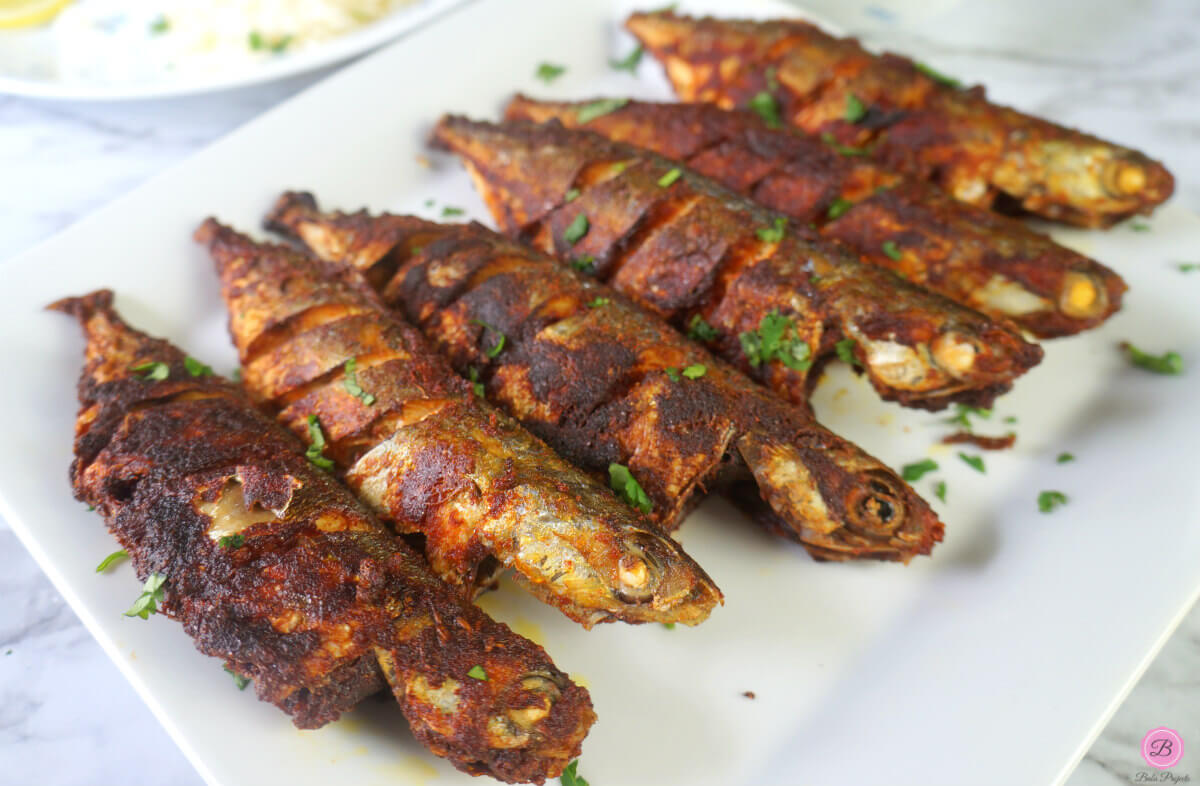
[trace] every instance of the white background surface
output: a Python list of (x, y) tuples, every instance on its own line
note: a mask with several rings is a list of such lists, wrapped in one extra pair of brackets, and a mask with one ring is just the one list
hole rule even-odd
[[(916, 33), (901, 32), (857, 6), (819, 9), (851, 30), (874, 31), (869, 40), (919, 54), (949, 73), (975, 76), (992, 85), (996, 97), (1143, 148), (1165, 159), (1180, 180), (1178, 203), (1194, 209), (1199, 202), (1200, 60), (1197, 56), (1195, 6), (1188, 2), (1129, 5), (1113, 1), (1093, 4), (1082, 18), (1065, 3), (1006, 4), (1003, 10), (980, 3), (943, 4), (941, 13), (916, 20), (924, 26)], [(4, 534), (0, 582), (6, 601), (0, 609), (0, 649), (14, 654), (0, 657), (0, 771), (14, 783), (190, 783), (197, 778), (8, 532)], [(308, 82), (299, 81), (225, 95), (152, 104), (93, 107), (0, 99), (0, 169), (4, 174), (0, 205), (0, 257), (7, 257), (123, 191)], [(1126, 783), (1144, 766), (1137, 755), (1137, 741), (1151, 726), (1170, 725), (1200, 747), (1200, 696), (1196, 676), (1200, 662), (1200, 628), (1194, 611), (1093, 749), (1071, 784)], [(967, 784), (988, 778), (967, 773), (941, 773), (937, 779)], [(1175, 773), (1200, 777), (1199, 759), (1188, 755)], [(1200, 288), (1200, 276), (1174, 279), (1180, 287)], [(4, 269), (5, 278), (54, 272)], [(1028, 707), (1026, 713), (1054, 713), (1056, 708)], [(763, 782), (790, 782), (777, 771)], [(1119, 633), (1126, 621), (1116, 617), (1109, 623)], [(379, 100), (404, 100), (394, 91)], [(1005, 729), (980, 729), (980, 733), (1003, 734)], [(1013, 749), (1014, 758), (1036, 753)], [(853, 759), (845, 771), (853, 781)]]

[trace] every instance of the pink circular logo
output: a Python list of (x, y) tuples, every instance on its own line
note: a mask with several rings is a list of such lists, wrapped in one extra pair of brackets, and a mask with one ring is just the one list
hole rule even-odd
[(1164, 727), (1159, 727), (1149, 731), (1144, 737), (1141, 744), (1141, 753), (1144, 759), (1150, 766), (1160, 769), (1168, 769), (1175, 766), (1183, 756), (1183, 742), (1177, 731)]

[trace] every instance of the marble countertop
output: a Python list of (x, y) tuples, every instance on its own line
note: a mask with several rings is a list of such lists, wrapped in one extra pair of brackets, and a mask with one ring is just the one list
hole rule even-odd
[[(1072, 0), (932, 0), (916, 3), (857, 0), (811, 0), (804, 4), (872, 44), (909, 52), (952, 74), (968, 74), (986, 83), (1020, 84), (1021, 90), (992, 90), (994, 98), (1145, 150), (1164, 160), (1177, 177), (1176, 203), (1200, 210), (1200, 5), (1191, 0), (1095, 0), (1085, 6)], [(0, 781), (15, 784), (201, 784), (200, 778), (0, 519), (0, 743)], [(94, 105), (0, 97), (0, 260), (8, 259), (328, 74), (324, 71), (264, 86), (184, 99)], [(1189, 613), (1109, 722), (1069, 781), (1069, 786), (1107, 786), (1148, 781), (1138, 746), (1145, 731), (1161, 725), (1176, 729), (1195, 751), (1200, 744), (1200, 609)], [(1200, 753), (1191, 753), (1171, 773), (1200, 781)], [(27, 275), (27, 271), (5, 267), (3, 276)]]

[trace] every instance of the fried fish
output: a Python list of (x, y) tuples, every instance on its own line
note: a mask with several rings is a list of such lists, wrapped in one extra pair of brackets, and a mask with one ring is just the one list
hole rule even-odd
[(681, 546), (514, 422), (482, 402), (411, 326), (392, 316), (354, 270), (334, 269), (288, 247), (257, 243), (209, 218), (197, 232), (197, 239), (208, 247), (216, 265), (246, 386), (277, 412), (280, 421), (309, 442), (315, 459), (336, 470), (370, 507), (400, 531), (423, 535), (427, 559), (439, 575), (469, 592), (490, 580), (493, 566), (507, 566), (530, 592), (585, 626), (608, 621), (699, 624), (721, 598), (719, 590)]
[(825, 237), (840, 241), (871, 263), (890, 269), (908, 280), (992, 317), (1009, 319), (1040, 338), (1066, 336), (1097, 326), (1118, 310), (1126, 287), (1119, 275), (1095, 261), (1062, 246), (1015, 219), (957, 201), (930, 184), (894, 173), (867, 159), (840, 155), (822, 142), (794, 130), (771, 128), (753, 111), (725, 111), (712, 104), (627, 102), (610, 112), (590, 118), (586, 108), (597, 102), (548, 102), (517, 96), (507, 105), (506, 118), (539, 122), (555, 119), (569, 127), (587, 128), (615, 141), (630, 143), (682, 162), (695, 171), (817, 230)]
[(1173, 193), (1173, 178), (1163, 165), (1139, 152), (988, 101), (982, 86), (965, 89), (957, 82), (901, 55), (869, 53), (853, 38), (837, 38), (800, 19), (752, 21), (680, 16), (669, 11), (631, 14), (625, 25), (664, 66), (677, 94), (685, 101), (711, 102), (728, 109), (752, 106), (772, 120), (824, 136), (838, 149), (850, 156), (867, 156), (892, 169), (933, 182), (961, 201), (1006, 212), (1024, 212), (1079, 226), (1104, 227), (1136, 213), (1148, 214)]
[(758, 386), (621, 295), (479, 225), (440, 225), (409, 216), (321, 213), (309, 194), (286, 194), (275, 204), (267, 226), (296, 238), (321, 258), (360, 269), (384, 299), (423, 331), (477, 387), (576, 464), (609, 475), (615, 487), (667, 527), (674, 528), (708, 488), (720, 489), (777, 534), (802, 543), (816, 558), (834, 560), (868, 558), (907, 561), (917, 554), (927, 554), (944, 529), (925, 502), (885, 465), (815, 423), (806, 408), (793, 406)]
[(430, 573), (423, 561), (332, 478), (305, 459), (303, 445), (252, 405), (243, 392), (170, 344), (128, 328), (111, 307), (112, 292), (102, 291), (51, 306), (80, 319), (87, 341), (71, 476), (77, 499), (95, 505), (129, 556), (147, 591), (134, 610), (144, 616), (155, 610), (179, 621), (203, 654), (223, 659), (230, 671), (253, 680), (259, 698), (283, 709), (299, 728), (319, 728), (368, 695), (389, 686), (419, 742), (461, 770), (512, 782), (537, 782), (557, 776), (577, 753), (594, 717), (588, 693), (555, 667), (542, 649), (491, 619)]
[(985, 408), (1043, 356), (1041, 348), (1028, 342), (1009, 322), (997, 322), (862, 261), (809, 228), (734, 193), (656, 154), (553, 122), (540, 125), (518, 121), (495, 124), (447, 116), (435, 127), (435, 140), (462, 157), (498, 224), (505, 230), (597, 276), (686, 331), (698, 320), (711, 327), (706, 343), (718, 355), (797, 403), (806, 401), (820, 364), (835, 354), (854, 361), (884, 399), (934, 411), (955, 402)]

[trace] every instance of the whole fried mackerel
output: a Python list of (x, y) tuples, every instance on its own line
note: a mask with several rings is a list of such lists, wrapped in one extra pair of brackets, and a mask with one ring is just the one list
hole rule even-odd
[(1087, 227), (1103, 227), (1136, 213), (1148, 214), (1171, 195), (1175, 182), (1164, 166), (1141, 153), (988, 101), (982, 86), (963, 89), (956, 81), (892, 52), (874, 56), (852, 38), (838, 38), (809, 23), (794, 19), (761, 21), (696, 18), (660, 11), (632, 14), (625, 25), (664, 66), (677, 94), (685, 101), (713, 102), (727, 109), (753, 105), (769, 117), (827, 138), (849, 155), (866, 155), (893, 169), (937, 184), (957, 199), (977, 206), (1032, 213), (1046, 218)]
[(1042, 359), (1042, 349), (1028, 342), (1009, 322), (997, 322), (859, 259), (809, 228), (761, 206), (659, 155), (582, 130), (569, 130), (554, 121), (539, 125), (517, 120), (498, 125), (447, 116), (436, 126), (435, 140), (460, 155), (499, 225), (505, 230), (595, 275), (685, 330), (703, 324), (708, 346), (717, 354), (795, 402), (805, 402), (821, 362), (835, 354), (854, 358), (882, 397), (908, 406), (937, 410), (955, 402), (985, 408), (1019, 376)]
[(910, 281), (998, 319), (1007, 318), (1041, 338), (1063, 336), (1098, 326), (1119, 309), (1125, 284), (1114, 271), (1057, 243), (1018, 220), (952, 199), (933, 185), (895, 173), (863, 157), (841, 155), (822, 142), (793, 129), (772, 129), (758, 114), (748, 111), (726, 111), (712, 104), (629, 102), (598, 116), (588, 110), (598, 102), (548, 102), (517, 96), (507, 105), (506, 118), (543, 122), (554, 118), (568, 127), (587, 128), (615, 141), (626, 142), (675, 159), (762, 204), (815, 227), (823, 236), (840, 241), (871, 263), (890, 269)]
[(873, 558), (906, 561), (941, 541), (943, 526), (925, 503), (885, 465), (815, 423), (806, 408), (793, 406), (762, 388), (617, 293), (479, 225), (441, 225), (408, 216), (320, 213), (310, 195), (286, 194), (276, 203), (267, 225), (298, 239), (317, 255), (362, 270), (388, 303), (401, 311), (489, 396), (575, 463), (610, 476), (629, 498), (667, 527), (675, 527), (708, 488), (721, 489), (773, 531), (803, 544), (818, 559)]
[(400, 531), (422, 533), (427, 557), (438, 574), (472, 593), (478, 581), (491, 582), (489, 564), (510, 567), (519, 581), (539, 598), (585, 626), (607, 621), (699, 624), (722, 597), (712, 582), (680, 545), (590, 477), (576, 470), (521, 426), (483, 403), (414, 329), (389, 312), (356, 272), (330, 266), (285, 246), (258, 243), (210, 219), (197, 231), (197, 238), (208, 247), (216, 265), (247, 387), (278, 411), (278, 419), (315, 446), (316, 459), (337, 468), (363, 500)]
[(71, 475), (76, 497), (96, 507), (131, 558), (138, 577), (158, 585), (157, 611), (181, 622), (201, 653), (223, 659), (233, 672), (253, 679), (259, 698), (285, 710), (299, 728), (317, 728), (366, 697), (389, 685), (418, 741), (462, 771), (512, 782), (537, 782), (557, 776), (577, 753), (594, 717), (587, 692), (554, 666), (543, 650), (462, 600), (459, 593), (433, 576), (420, 558), (361, 506), (345, 488), (305, 459), (303, 444), (252, 405), (242, 392), (170, 344), (128, 328), (111, 308), (112, 292), (103, 291), (53, 304), (52, 308), (78, 317), (88, 338)]

